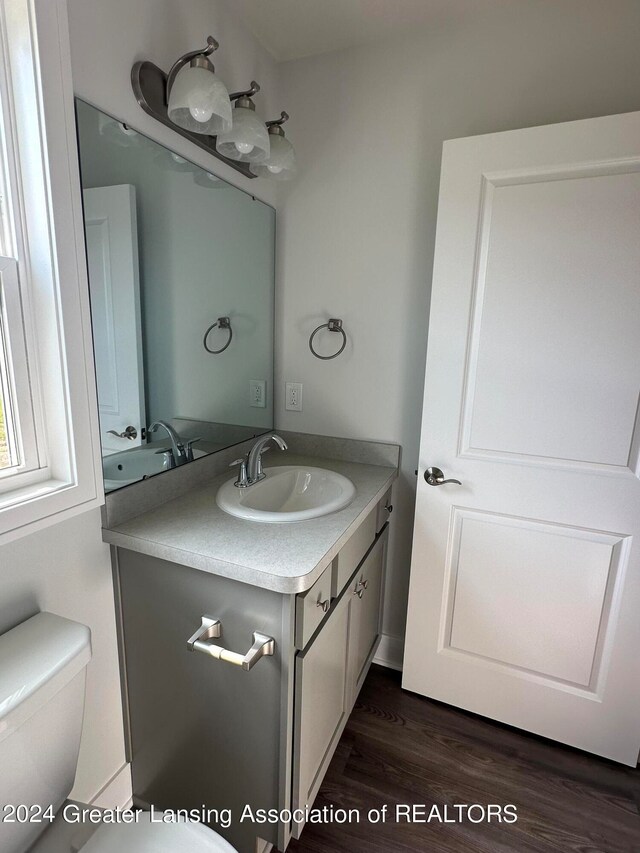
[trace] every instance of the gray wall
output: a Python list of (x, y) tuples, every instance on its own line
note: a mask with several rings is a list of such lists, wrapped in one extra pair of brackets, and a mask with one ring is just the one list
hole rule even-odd
[[(278, 391), (287, 379), (304, 382), (304, 413), (286, 412), (280, 398), (275, 423), (285, 429), (399, 442), (404, 448), (403, 470), (394, 503), (398, 509), (391, 546), (384, 630), (400, 637), (404, 632), (420, 423), (441, 149), (445, 139), (640, 109), (640, 4), (635, 0), (534, 0), (514, 2), (489, 11), (471, 13), (467, 23), (442, 21), (432, 30), (410, 38), (281, 64), (282, 101), (291, 115), (291, 137), (299, 153), (299, 176), (280, 198), (278, 258)], [(342, 316), (351, 343), (341, 358), (323, 363), (310, 357), (306, 340), (311, 329), (328, 316)]]

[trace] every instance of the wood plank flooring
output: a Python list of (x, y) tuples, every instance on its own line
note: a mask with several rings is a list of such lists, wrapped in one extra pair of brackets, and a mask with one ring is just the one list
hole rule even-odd
[[(373, 666), (350, 719), (314, 806), (360, 810), (361, 823), (306, 825), (300, 841), (291, 841), (288, 853), (361, 853), (405, 853), (410, 850), (440, 853), (640, 853), (640, 772), (509, 728), (401, 690), (399, 673)], [(481, 822), (396, 823), (394, 811), (397, 804), (427, 804), (426, 815), (435, 803), (443, 816), (445, 806), (480, 804), (516, 805), (518, 818), (516, 823)], [(370, 824), (365, 817), (370, 809), (379, 809), (387, 803), (390, 815), (386, 823)], [(478, 808), (469, 813), (474, 820), (481, 814)]]

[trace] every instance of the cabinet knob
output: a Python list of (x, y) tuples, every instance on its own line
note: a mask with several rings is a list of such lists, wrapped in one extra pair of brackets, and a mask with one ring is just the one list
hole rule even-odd
[(369, 582), (368, 580), (361, 578), (357, 583), (355, 588), (353, 594), (358, 596), (361, 600), (365, 590), (368, 588)]
[(317, 604), (316, 606), (321, 608), (322, 609), (325, 614), (329, 611), (331, 604), (330, 599), (327, 599), (323, 601), (319, 599), (318, 598)]

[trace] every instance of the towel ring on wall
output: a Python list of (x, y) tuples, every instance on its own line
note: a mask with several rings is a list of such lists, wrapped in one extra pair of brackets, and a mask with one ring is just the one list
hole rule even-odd
[[(317, 358), (323, 360), (330, 360), (335, 358), (341, 354), (346, 347), (347, 339), (346, 334), (342, 326), (342, 319), (329, 319), (328, 322), (317, 327), (311, 334), (309, 340), (309, 347), (313, 355)], [(339, 332), (342, 336), (343, 340), (340, 349), (332, 355), (321, 355), (313, 348), (313, 340), (315, 335), (323, 328), (327, 328), (331, 332)]]
[[(228, 348), (232, 340), (233, 332), (230, 323), (230, 317), (219, 317), (212, 325), (208, 327), (204, 335), (203, 344), (206, 351), (212, 354), (219, 354)], [(229, 336), (227, 341), (220, 349), (216, 350), (210, 348), (207, 343), (207, 339), (210, 332), (216, 327), (228, 330)]]

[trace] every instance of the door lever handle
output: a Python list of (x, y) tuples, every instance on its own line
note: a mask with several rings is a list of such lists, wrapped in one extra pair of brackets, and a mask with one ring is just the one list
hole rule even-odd
[(463, 485), (458, 479), (445, 479), (443, 471), (437, 467), (428, 467), (424, 473), (424, 478), (427, 483), (432, 486), (437, 486), (453, 483), (459, 485)]

